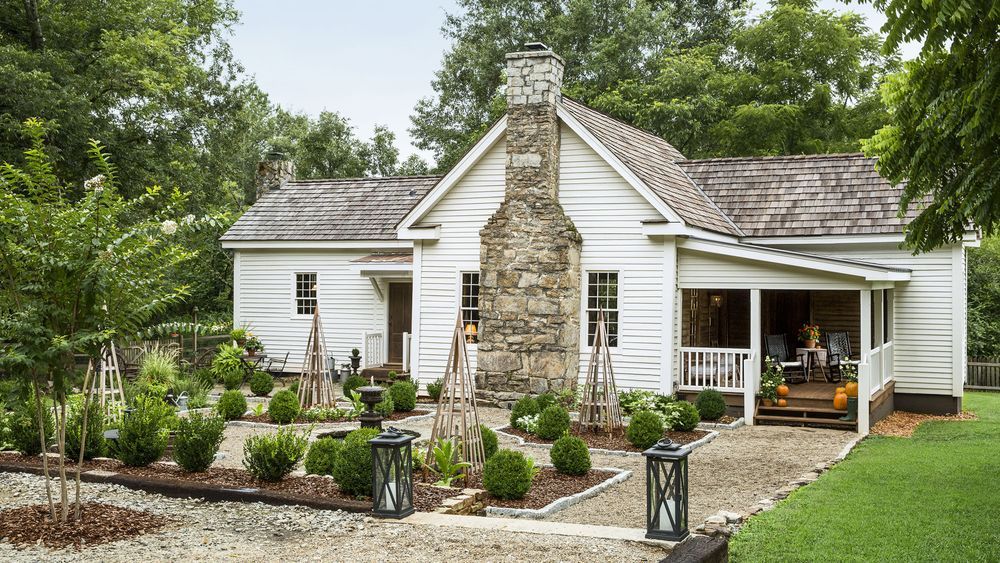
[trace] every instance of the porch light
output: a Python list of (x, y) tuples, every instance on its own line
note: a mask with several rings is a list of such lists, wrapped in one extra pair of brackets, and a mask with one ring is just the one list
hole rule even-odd
[(668, 439), (663, 439), (642, 454), (646, 459), (647, 504), (646, 518), (647, 524), (646, 538), (671, 541), (680, 541), (688, 536), (688, 457), (690, 450), (672, 442)]
[(721, 307), (722, 305), (723, 298), (721, 294), (714, 294), (710, 296), (711, 300), (711, 304), (715, 307)]
[(413, 498), (412, 461), (411, 442), (415, 438), (391, 427), (368, 442), (372, 447), (373, 470), (372, 483), (373, 512), (375, 516), (400, 519), (414, 513)]
[(476, 339), (477, 335), (477, 324), (469, 322), (465, 327), (465, 331), (467, 343), (474, 343)]

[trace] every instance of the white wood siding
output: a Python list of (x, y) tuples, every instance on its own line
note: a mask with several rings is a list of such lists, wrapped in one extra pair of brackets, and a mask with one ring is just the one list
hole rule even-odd
[[(281, 357), (290, 351), (288, 371), (298, 369), (305, 352), (311, 317), (293, 315), (293, 285), (295, 272), (316, 272), (318, 276), (318, 299), (329, 353), (335, 357), (338, 366), (346, 361), (352, 348), (361, 346), (363, 332), (367, 330), (385, 330), (387, 304), (379, 301), (368, 279), (351, 270), (349, 263), (378, 249), (346, 250), (288, 251), (247, 250), (236, 252), (234, 320), (236, 324), (249, 323), (254, 333), (262, 339), (268, 356)], [(387, 296), (387, 289), (383, 283), (383, 291)]]
[(678, 258), (678, 283), (681, 288), (748, 289), (858, 289), (869, 286), (867, 282), (856, 277), (844, 276), (812, 270), (724, 256), (681, 249)]

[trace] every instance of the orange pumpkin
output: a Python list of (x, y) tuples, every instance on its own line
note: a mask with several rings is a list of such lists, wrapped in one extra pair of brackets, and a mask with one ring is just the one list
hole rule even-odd
[(841, 410), (847, 410), (848, 397), (845, 388), (841, 387), (837, 387), (834, 399), (834, 409)]
[(785, 383), (779, 385), (776, 389), (777, 395), (780, 397), (785, 397), (789, 395), (790, 389)]
[(783, 398), (780, 398), (777, 403), (779, 407), (787, 407), (787, 400)]
[(847, 381), (845, 387), (846, 393), (848, 397), (858, 397), (858, 383), (854, 381)]

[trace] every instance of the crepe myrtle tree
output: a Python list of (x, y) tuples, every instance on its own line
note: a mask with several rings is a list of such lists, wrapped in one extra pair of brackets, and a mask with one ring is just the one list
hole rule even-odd
[[(67, 476), (64, 464), (67, 398), (80, 374), (75, 369), (74, 353), (97, 359), (102, 345), (113, 338), (137, 333), (151, 317), (184, 297), (188, 288), (172, 283), (167, 274), (195, 255), (174, 241), (179, 229), (196, 229), (213, 219), (174, 218), (187, 196), (176, 190), (167, 192), (155, 186), (129, 201), (120, 195), (116, 182), (116, 169), (98, 141), (90, 141), (89, 153), (97, 175), (81, 184), (63, 184), (57, 179), (53, 161), (45, 146), (46, 124), (40, 119), (28, 119), (22, 126), (30, 145), (19, 167), (6, 162), (0, 169), (0, 367), (32, 387), (37, 414), (41, 420), (44, 405), (51, 404), (56, 423), (60, 515), (56, 513), (48, 460), (43, 458), (49, 513), (53, 521), (67, 522), (69, 509)], [(76, 483), (75, 518), (80, 519), (79, 472)], [(48, 450), (43, 431), (38, 434), (44, 452)], [(90, 396), (84, 392), (84, 414)], [(86, 375), (80, 389), (86, 391), (88, 383)]]

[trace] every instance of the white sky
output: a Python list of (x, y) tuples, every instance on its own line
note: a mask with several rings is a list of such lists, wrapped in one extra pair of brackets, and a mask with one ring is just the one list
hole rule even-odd
[[(369, 138), (376, 124), (384, 124), (395, 132), (402, 158), (416, 151), (430, 161), (430, 155), (410, 145), (409, 117), (417, 100), (433, 93), (430, 82), (448, 45), (439, 32), (446, 13), (456, 10), (453, 0), (388, 0), (368, 1), (334, 0), (236, 0), (236, 7), (242, 12), (242, 23), (235, 29), (230, 41), (236, 56), (274, 102), (288, 109), (316, 115), (323, 110), (336, 111), (349, 118), (362, 138)], [(820, 7), (837, 11), (852, 10), (864, 14), (874, 30), (884, 24), (884, 17), (869, 4), (845, 4), (837, 0), (819, 0)], [(903, 48), (904, 59), (914, 57), (919, 46), (908, 45)], [(767, 2), (756, 0), (755, 15), (767, 8)]]

